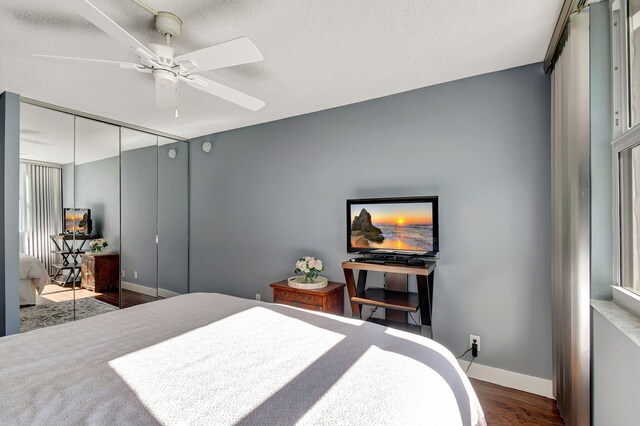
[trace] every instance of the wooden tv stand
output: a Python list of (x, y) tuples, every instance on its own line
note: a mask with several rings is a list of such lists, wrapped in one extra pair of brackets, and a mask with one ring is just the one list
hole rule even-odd
[[(385, 319), (369, 318), (369, 321), (396, 328), (420, 334), (424, 334), (426, 327), (429, 331), (429, 335), (433, 338), (432, 321), (433, 293), (435, 262), (428, 262), (421, 266), (411, 266), (394, 263), (384, 264), (346, 261), (342, 263), (353, 316), (362, 319), (361, 311), (363, 305), (385, 308)], [(384, 272), (387, 277), (387, 288), (366, 288), (367, 271)], [(407, 291), (407, 279), (408, 275), (416, 275), (418, 293)], [(410, 324), (408, 320), (408, 313), (413, 313), (420, 312), (422, 326)], [(358, 270), (358, 277), (357, 284), (354, 278), (353, 270)]]

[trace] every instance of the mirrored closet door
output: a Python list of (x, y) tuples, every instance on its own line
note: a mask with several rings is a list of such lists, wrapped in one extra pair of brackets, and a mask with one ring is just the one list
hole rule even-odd
[(63, 217), (64, 208), (74, 206), (74, 116), (24, 103), (21, 104), (20, 119), (19, 223), (20, 277), (19, 284), (20, 328), (23, 332), (74, 320), (74, 268), (75, 258), (60, 237), (64, 230)]
[(188, 143), (117, 125), (27, 103), (21, 105), (20, 188), (20, 283), (21, 332), (79, 319), (188, 292), (189, 202), (189, 168)]
[(72, 210), (65, 210), (66, 220), (74, 223), (68, 225), (66, 231), (72, 237), (75, 249), (81, 252), (77, 259), (80, 276), (76, 284), (75, 318), (79, 319), (109, 311), (120, 306), (120, 249), (121, 245), (120, 212), (120, 127), (76, 116), (75, 124), (74, 202)]
[(157, 149), (157, 136), (125, 128), (122, 128), (121, 174), (122, 220), (121, 224), (122, 234), (122, 308), (157, 299), (158, 293), (157, 279), (158, 275), (157, 238), (158, 233), (157, 218), (158, 193)]
[(158, 295), (163, 298), (188, 293), (189, 229), (189, 146), (187, 142), (158, 137), (158, 268)]

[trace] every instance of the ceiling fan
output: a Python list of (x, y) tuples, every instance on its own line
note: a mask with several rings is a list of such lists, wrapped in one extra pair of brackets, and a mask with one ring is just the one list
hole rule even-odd
[(172, 13), (155, 11), (138, 0), (133, 0), (155, 14), (156, 29), (165, 37), (165, 44), (151, 44), (147, 47), (122, 28), (87, 0), (72, 0), (68, 2), (75, 11), (115, 40), (130, 49), (139, 57), (140, 63), (130, 63), (98, 59), (80, 58), (35, 54), (33, 56), (50, 61), (70, 63), (94, 63), (151, 74), (155, 81), (156, 108), (175, 108), (175, 116), (178, 117), (178, 83), (181, 81), (194, 88), (256, 112), (265, 106), (265, 102), (239, 91), (195, 74), (205, 71), (262, 61), (263, 56), (256, 46), (245, 36), (178, 56), (171, 44), (171, 38), (181, 35), (182, 20)]

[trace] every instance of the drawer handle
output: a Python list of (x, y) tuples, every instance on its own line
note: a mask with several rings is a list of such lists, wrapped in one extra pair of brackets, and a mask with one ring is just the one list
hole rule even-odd
[(290, 294), (287, 292), (282, 292), (282, 294), (281, 292), (282, 296), (287, 296)]
[(306, 295), (305, 300), (310, 301), (316, 300), (315, 299), (315, 297), (311, 296), (307, 296)]

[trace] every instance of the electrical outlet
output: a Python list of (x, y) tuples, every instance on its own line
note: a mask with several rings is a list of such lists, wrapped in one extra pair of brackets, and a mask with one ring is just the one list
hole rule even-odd
[(256, 300), (260, 301), (261, 299), (261, 294), (257, 293), (255, 295), (255, 300)]
[(481, 350), (481, 340), (480, 336), (472, 335), (470, 335), (469, 338), (469, 347), (472, 347), (474, 339), (476, 341), (478, 352), (482, 351)]
[(134, 271), (134, 279), (137, 279), (138, 277), (138, 272), (136, 271)]
[(122, 270), (122, 276), (124, 279), (125, 275), (125, 270)]

